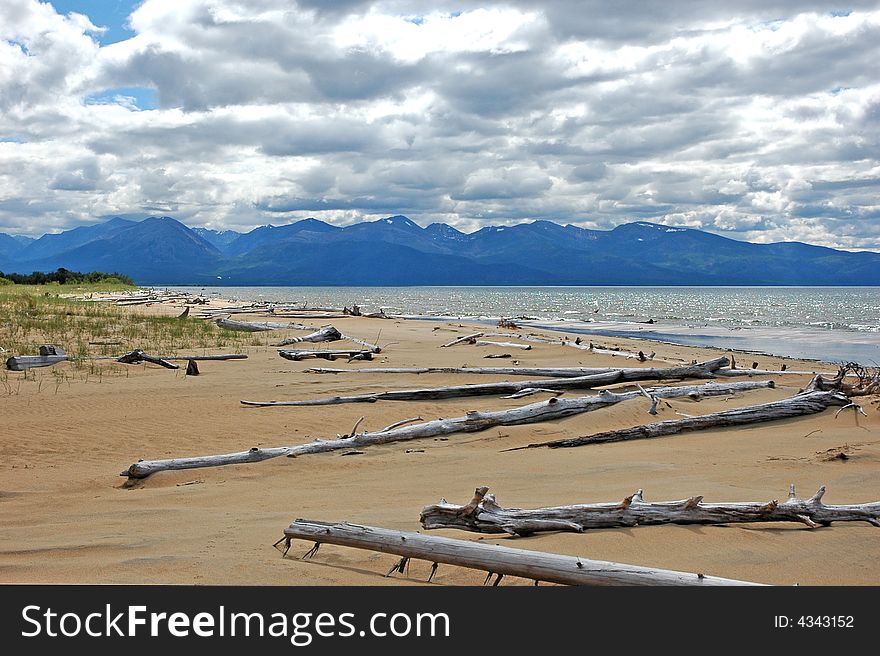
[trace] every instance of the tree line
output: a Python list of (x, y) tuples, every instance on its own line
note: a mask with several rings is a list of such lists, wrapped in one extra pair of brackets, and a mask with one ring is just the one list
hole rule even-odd
[(32, 285), (42, 285), (51, 283), (66, 284), (81, 284), (116, 283), (134, 286), (134, 281), (128, 276), (115, 272), (109, 273), (96, 271), (84, 273), (68, 270), (64, 268), (60, 268), (53, 272), (34, 272), (30, 274), (6, 273), (0, 272), (0, 281), (5, 280), (15, 284)]

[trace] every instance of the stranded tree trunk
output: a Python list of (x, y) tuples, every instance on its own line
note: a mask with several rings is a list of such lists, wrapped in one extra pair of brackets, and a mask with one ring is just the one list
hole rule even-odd
[[(470, 412), (462, 417), (435, 420), (413, 425), (362, 433), (325, 440), (317, 440), (302, 445), (268, 448), (253, 448), (245, 452), (217, 455), (156, 460), (139, 460), (120, 474), (132, 478), (144, 478), (159, 471), (188, 469), (254, 462), (281, 456), (296, 456), (460, 433), (480, 432), (497, 426), (527, 424), (564, 418), (640, 397), (644, 391), (617, 393), (604, 391), (596, 396), (561, 399), (555, 398), (507, 410), (483, 412)], [(743, 381), (733, 383), (651, 388), (646, 391), (659, 398), (675, 398), (688, 397), (696, 400), (706, 396), (725, 395), (744, 391), (773, 387), (771, 381)]]
[(439, 504), (424, 506), (419, 519), (425, 529), (451, 528), (484, 533), (504, 533), (520, 536), (552, 531), (582, 532), (589, 529), (627, 527), (668, 524), (721, 524), (767, 522), (801, 522), (812, 528), (829, 525), (835, 521), (864, 521), (880, 528), (880, 502), (846, 505), (824, 505), (821, 500), (826, 491), (823, 485), (812, 498), (799, 499), (792, 484), (787, 501), (704, 503), (702, 495), (676, 501), (644, 502), (642, 489), (619, 502), (572, 505), (532, 509), (502, 508), (485, 486), (477, 488), (473, 499), (463, 507), (441, 500)]
[(616, 372), (620, 376), (613, 382), (624, 382), (632, 380), (670, 380), (696, 378), (713, 378), (721, 368), (730, 364), (726, 356), (701, 363), (676, 367), (654, 368), (646, 367), (608, 368), (567, 367), (563, 368), (541, 367), (439, 367), (417, 368), (370, 368), (352, 369), (312, 368), (305, 371), (310, 373), (327, 374), (355, 373), (366, 374), (469, 374), (512, 376), (527, 376), (557, 378), (571, 378)]
[(587, 389), (629, 381), (659, 379), (668, 379), (672, 373), (677, 379), (688, 378), (701, 379), (711, 377), (715, 362), (670, 369), (638, 368), (627, 370), (612, 370), (602, 373), (574, 378), (557, 378), (511, 382), (503, 382), (479, 384), (470, 384), (433, 388), (401, 390), (346, 396), (337, 396), (318, 399), (286, 401), (270, 401), (266, 402), (242, 401), (244, 405), (276, 406), (305, 406), (328, 405), (365, 402), (369, 403), (386, 400), (399, 401), (430, 400), (492, 395), (518, 394), (526, 390), (559, 391), (574, 389)]
[(812, 391), (777, 401), (754, 405), (700, 416), (674, 420), (670, 420), (590, 435), (532, 444), (522, 448), (531, 448), (544, 447), (555, 448), (574, 447), (592, 444), (651, 438), (710, 428), (746, 425), (806, 415), (821, 412), (832, 406), (844, 406), (850, 403), (849, 399), (844, 395), (834, 391)]
[(216, 320), (216, 324), (221, 328), (234, 331), (251, 332), (259, 332), (290, 329), (304, 330), (312, 328), (302, 324), (296, 323), (260, 322), (250, 322), (234, 320), (226, 318), (221, 318)]
[[(284, 537), (275, 545), (285, 542), (284, 554), (288, 552), (292, 539), (313, 541), (316, 545), (310, 553), (315, 553), (317, 545), (326, 543), (398, 555), (405, 559), (411, 558), (487, 571), (502, 576), (513, 576), (567, 585), (684, 585), (719, 586), (760, 585), (755, 583), (707, 576), (700, 574), (644, 567), (509, 547), (345, 523), (328, 523), (298, 518), (284, 532)], [(404, 559), (396, 569), (403, 571)]]

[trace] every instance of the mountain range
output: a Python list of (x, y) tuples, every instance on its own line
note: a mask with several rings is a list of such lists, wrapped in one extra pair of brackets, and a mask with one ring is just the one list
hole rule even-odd
[(760, 244), (739, 241), (695, 229), (640, 222), (624, 224), (606, 232), (543, 221), (500, 227), (486, 227), (469, 234), (438, 222), (423, 228), (404, 216), (396, 216), (339, 228), (312, 218), (281, 226), (262, 226), (245, 233), (188, 227), (171, 217), (152, 217), (139, 221), (118, 218), (32, 239), (0, 233), (0, 271), (26, 273), (64, 268), (80, 271), (114, 271), (128, 275), (140, 284), (356, 286), (460, 285), (880, 285), (880, 253), (842, 251), (796, 242)]

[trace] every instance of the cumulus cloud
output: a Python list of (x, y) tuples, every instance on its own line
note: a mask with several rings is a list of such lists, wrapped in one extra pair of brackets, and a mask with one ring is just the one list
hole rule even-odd
[(84, 1), (80, 12), (63, 15), (38, 0), (7, 0), (0, 5), (0, 232), (41, 234), (116, 214), (170, 212), (188, 224), (241, 230), (313, 216), (341, 225), (402, 212), (423, 225), (440, 220), (466, 230), (539, 218), (603, 229), (635, 219), (690, 226), (756, 241), (799, 239), (836, 247), (879, 249), (880, 147), (880, 3), (852, 1), (846, 7), (810, 0), (746, 0), (732, 6), (696, 1), (639, 3), (639, 9), (590, 0), (415, 2), (404, 0), (298, 0), (146, 0), (131, 5), (131, 38), (101, 47), (102, 29)]

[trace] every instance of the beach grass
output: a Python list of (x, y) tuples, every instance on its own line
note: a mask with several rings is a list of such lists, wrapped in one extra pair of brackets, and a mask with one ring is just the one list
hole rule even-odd
[(251, 333), (238, 333), (222, 329), (210, 322), (188, 317), (165, 316), (141, 311), (109, 302), (97, 302), (83, 299), (84, 295), (100, 292), (134, 290), (124, 285), (50, 285), (5, 285), (0, 288), (0, 347), (5, 357), (15, 354), (35, 354), (40, 344), (52, 344), (64, 348), (76, 366), (85, 364), (90, 356), (120, 354), (137, 348), (152, 354), (170, 356), (177, 355), (179, 350), (234, 348), (262, 344), (260, 338)]

